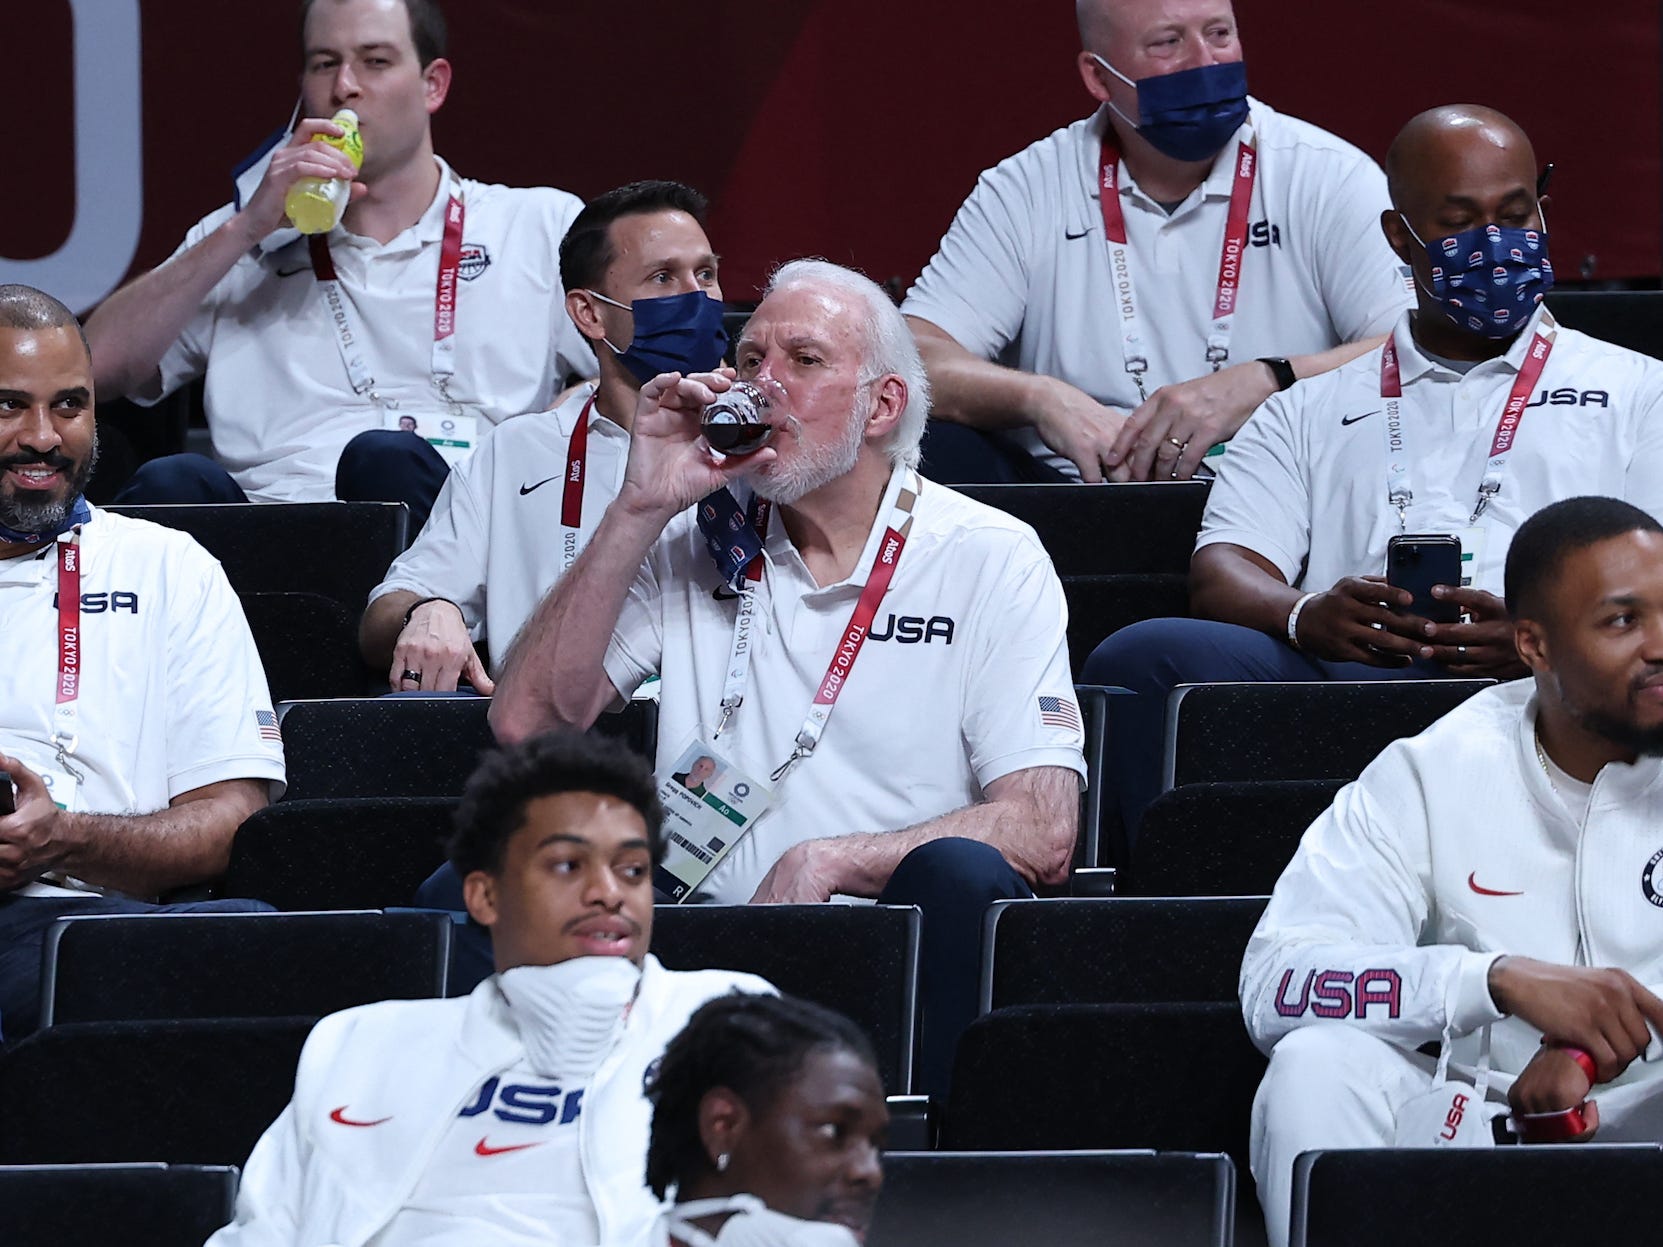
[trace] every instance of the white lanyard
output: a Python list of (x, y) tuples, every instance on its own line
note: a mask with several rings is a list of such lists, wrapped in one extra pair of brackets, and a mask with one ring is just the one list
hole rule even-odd
[(79, 543), (80, 527), (76, 526), (58, 540), (58, 570), (57, 574), (59, 638), (53, 733), (52, 740), (59, 765), (78, 781), (85, 777), (68, 762), (78, 743), (78, 702), (84, 668), (84, 658), (80, 626), (80, 590), (81, 552)]
[(666, 1232), (691, 1247), (716, 1247), (717, 1239), (692, 1223), (693, 1219), (728, 1212), (743, 1214), (760, 1212), (766, 1207), (762, 1200), (749, 1194), (738, 1194), (731, 1196), (678, 1203), (665, 1213)]
[[(1499, 493), (1526, 406), (1549, 357), (1556, 337), (1556, 322), (1544, 311), (1494, 432), (1491, 448), (1468, 527), (1476, 524), (1495, 495)], [(1382, 350), (1380, 391), (1384, 409), (1384, 430), (1387, 447), (1388, 503), (1398, 512), (1400, 531), (1407, 532), (1407, 512), (1413, 498), (1408, 439), (1402, 416), (1402, 385), (1394, 334), (1388, 338)]]
[[(1257, 156), (1250, 131), (1238, 144), (1234, 160), (1235, 173), (1220, 260), (1211, 327), (1207, 340), (1206, 359), (1215, 373), (1228, 361), (1248, 231), (1251, 199), (1257, 171)], [(1112, 281), (1119, 311), (1126, 371), (1133, 375), (1141, 400), (1148, 397), (1143, 376), (1149, 365), (1139, 325), (1138, 303), (1132, 273), (1130, 250), (1118, 192), (1119, 149), (1111, 130), (1106, 133), (1100, 152), (1100, 202), (1109, 249)]]
[[(452, 411), (461, 411), (461, 405), (449, 394), (449, 385), (455, 374), (457, 296), (465, 210), (460, 182), (453, 178), (446, 210), (434, 300), (434, 324), (430, 366), (433, 385)], [(329, 249), (326, 235), (318, 234), (308, 237), (309, 256), (321, 298), (335, 334), (338, 349), (353, 392), (379, 405), (397, 406), (376, 390), (377, 382), (365, 354), (366, 342), (357, 315), (339, 280)]]
[[(769, 777), (777, 783), (799, 761), (813, 753), (823, 735), (829, 719), (869, 633), (878, 608), (886, 594), (909, 535), (919, 482), (913, 481), (913, 488), (903, 487), (898, 494), (872, 568), (800, 728), (791, 755)], [(740, 598), (721, 711), (714, 736), (718, 736), (743, 702), (749, 675), (756, 592), (761, 580), (762, 555), (757, 555), (746, 572)], [(768, 509), (765, 503), (757, 512), (758, 536), (765, 538)]]

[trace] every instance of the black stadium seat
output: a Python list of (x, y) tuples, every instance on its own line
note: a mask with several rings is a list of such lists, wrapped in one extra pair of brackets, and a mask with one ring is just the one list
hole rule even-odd
[(160, 1160), (172, 1164), (243, 1164), (259, 1136), (289, 1102), (300, 1049), (316, 1019), (300, 1018), (93, 1023), (56, 1026), (39, 1031), (0, 1054), (0, 1164), (71, 1164)]
[(1325, 780), (1279, 780), (1189, 784), (1164, 792), (1144, 813), (1130, 864), (1117, 881), (1117, 892), (1146, 896), (1253, 896), (1270, 894), (1310, 824), (1329, 806), (1346, 779)]
[(359, 613), (322, 594), (296, 592), (242, 592), (239, 598), (261, 661), (273, 703), (303, 698), (360, 696), (369, 692), (376, 676), (363, 663), (357, 643)]
[(409, 905), (417, 887), (443, 863), (459, 797), (287, 799), (254, 812), (235, 832), (228, 871), (213, 887), (215, 897), (258, 899), (286, 911), (382, 908)]
[[(289, 702), (278, 707), (288, 776), (287, 800), (363, 797), (458, 797), (483, 752), (495, 744), (487, 720), (490, 700), (478, 697), (382, 697)], [(650, 701), (633, 701), (618, 715), (603, 715), (592, 730), (618, 739), (650, 759), (656, 747), (657, 705)]]
[(60, 917), (47, 931), (44, 948), (42, 1027), (65, 1023), (248, 1017), (318, 1016), (374, 1001), (444, 996), (453, 924), (445, 913), (342, 914), (194, 913)]
[(1296, 1162), (1291, 1247), (1470, 1247), (1480, 1244), (1504, 1244), (1508, 1247), (1560, 1247), (1568, 1243), (1608, 1244), (1656, 1242), (1657, 1220), (1651, 1201), (1663, 1180), (1663, 1148), (1649, 1144), (1504, 1147), (1489, 1149), (1374, 1149), (1304, 1153)]
[(1233, 1216), (1235, 1172), (1228, 1156), (1114, 1151), (1033, 1152), (890, 1152), (884, 1158), (884, 1185), (867, 1239), (868, 1247), (1010, 1247), (1014, 1244), (1111, 1244), (1115, 1247), (1226, 1247)]
[(944, 1150), (997, 1150), (1150, 1148), (1162, 1151), (1227, 1152), (1244, 1167), (1251, 1102), (1266, 1062), (1249, 1040), (1237, 1003), (1194, 1002), (1180, 1004), (1050, 1005), (1003, 1008), (975, 1019), (960, 1040), (938, 1146)]
[(1163, 788), (1169, 789), (1193, 783), (1279, 779), (1354, 779), (1392, 740), (1415, 735), (1494, 681), (1449, 679), (1289, 683), (1225, 683), (1180, 685), (1171, 692), (1167, 708)]
[(1098, 485), (1066, 484), (964, 486), (959, 492), (1022, 519), (1034, 528), (1062, 578), (1119, 575), (1186, 574), (1211, 483), (1203, 481)]
[(79, 1247), (84, 1244), (119, 1243), (124, 1247), (195, 1247), (232, 1218), (239, 1173), (234, 1167), (142, 1164), (118, 1165), (32, 1166), (0, 1167), (0, 1227), (6, 1247)]
[(811, 905), (659, 905), (655, 909), (652, 951), (667, 968), (678, 970), (717, 968), (758, 974), (785, 993), (803, 997), (845, 1013), (865, 1030), (875, 1046), (886, 1091), (898, 1095), (911, 1091), (916, 1043), (920, 913), (915, 907), (832, 904)]
[(1663, 360), (1663, 290), (1630, 291), (1568, 290), (1561, 288), (1551, 292), (1546, 300), (1549, 309), (1562, 324), (1603, 340)]
[(1267, 901), (1264, 897), (1111, 898), (1000, 901), (992, 905), (985, 925), (981, 1012), (1021, 1005), (1187, 1002), (1235, 1002), (1242, 954)]
[(1062, 583), (1069, 610), (1067, 636), (1071, 667), (1077, 678), (1092, 652), (1102, 640), (1125, 626), (1151, 619), (1187, 617), (1189, 613), (1187, 572), (1144, 573), (1062, 577)]

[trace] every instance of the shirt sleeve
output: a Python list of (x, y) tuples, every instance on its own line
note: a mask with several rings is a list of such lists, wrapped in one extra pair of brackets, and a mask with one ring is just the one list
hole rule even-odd
[(1409, 1048), (1440, 1037), (1447, 1027), (1460, 1036), (1503, 1017), (1487, 991), (1488, 970), (1500, 953), (1479, 953), (1457, 945), (1418, 945), (1430, 908), (1430, 847), (1420, 783), (1400, 746), (1392, 746), (1334, 801), (1306, 833), (1249, 942), (1241, 971), (1240, 990), (1244, 1019), (1254, 1042), (1268, 1052), (1282, 1036), (1303, 1025), (1352, 1025)]
[(421, 597), (443, 597), (457, 604), (473, 641), (482, 640), (487, 596), (486, 575), (489, 538), (489, 498), (481, 496), (493, 480), (497, 429), (489, 430), (475, 453), (451, 469), (415, 542), (392, 562), (385, 579), (370, 593), (370, 603), (394, 591), (410, 591)]
[(1016, 771), (1043, 766), (1065, 767), (1085, 778), (1083, 722), (1075, 696), (1067, 649), (1067, 606), (1060, 581), (1037, 539), (1031, 533), (1015, 538), (1020, 544), (1007, 555), (1004, 572), (983, 599), (972, 641), (973, 657), (965, 671), (963, 734), (970, 763), (981, 788)]
[(664, 605), (662, 588), (668, 568), (669, 544), (674, 540), (687, 540), (686, 531), (674, 525), (659, 538), (640, 567), (626, 597), (603, 660), (604, 672), (620, 695), (627, 697), (648, 677), (659, 672), (663, 653)]
[(986, 171), (956, 215), (939, 248), (906, 297), (902, 312), (928, 321), (945, 331), (971, 354), (991, 361), (1020, 334), (1028, 301), (1035, 188), (1019, 156)]
[(1308, 479), (1301, 465), (1307, 460), (1297, 429), (1313, 388), (1324, 391), (1319, 382), (1307, 381), (1288, 393), (1274, 395), (1256, 410), (1230, 444), (1229, 452), (1221, 457), (1217, 475), (1208, 497), (1196, 549), (1221, 542), (1245, 547), (1274, 564), (1290, 586), (1297, 583), (1311, 545), (1311, 503)]
[(1380, 225), (1381, 213), (1391, 207), (1384, 175), (1375, 163), (1357, 152), (1352, 169), (1329, 186), (1324, 208), (1315, 215), (1315, 255), (1320, 294), (1339, 342), (1354, 342), (1390, 331), (1401, 313), (1414, 305), (1413, 290), (1408, 270), (1391, 250)]
[(234, 779), (271, 780), (270, 800), (279, 799), (285, 786), (284, 760), (276, 719), (261, 662), (239, 602), (218, 562), (189, 539), (172, 553), (168, 598), (169, 620), (167, 755), (169, 800), (203, 785)]
[(1642, 381), (1636, 388), (1636, 409), (1632, 418), (1638, 431), (1624, 477), (1624, 499), (1653, 517), (1663, 519), (1663, 365), (1648, 359), (1641, 362), (1644, 369)]
[[(163, 354), (155, 374), (126, 396), (138, 405), (149, 406), (205, 374), (215, 320), (225, 286), (235, 271), (236, 266), (210, 291), (179, 336)], [(198, 244), (233, 215), (233, 209), (228, 205), (205, 217), (193, 226), (167, 263), (171, 262)]]

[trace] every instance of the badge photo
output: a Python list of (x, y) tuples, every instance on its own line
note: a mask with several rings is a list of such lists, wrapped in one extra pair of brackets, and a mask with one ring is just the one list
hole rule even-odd
[(659, 776), (659, 797), (664, 810), (664, 859), (655, 871), (654, 886), (678, 903), (693, 893), (740, 840), (771, 802), (771, 786), (752, 777), (725, 755), (700, 737), (694, 737), (676, 756), (668, 771)]

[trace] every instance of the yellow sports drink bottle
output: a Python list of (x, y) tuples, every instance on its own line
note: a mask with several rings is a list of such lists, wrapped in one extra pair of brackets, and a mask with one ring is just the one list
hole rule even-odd
[[(337, 225), (350, 198), (351, 184), (347, 179), (302, 178), (292, 185), (285, 198), (285, 210), (292, 224), (303, 234), (325, 234)], [(363, 160), (363, 145), (356, 112), (350, 109), (341, 109), (330, 120), (345, 132), (340, 136), (315, 135), (312, 141), (326, 143), (343, 152), (352, 162), (355, 168), (361, 168)]]

